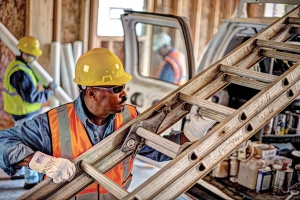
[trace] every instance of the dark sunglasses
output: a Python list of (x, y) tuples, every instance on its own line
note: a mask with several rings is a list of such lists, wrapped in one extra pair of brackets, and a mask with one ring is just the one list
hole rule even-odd
[(125, 85), (120, 85), (122, 86), (108, 87), (91, 87), (94, 88), (107, 91), (113, 93), (120, 93), (125, 87)]

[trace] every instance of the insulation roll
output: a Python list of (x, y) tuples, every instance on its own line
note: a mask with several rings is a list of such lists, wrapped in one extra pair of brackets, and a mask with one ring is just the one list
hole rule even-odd
[(72, 97), (73, 100), (73, 96), (71, 87), (69, 79), (69, 70), (68, 70), (66, 58), (64, 49), (64, 45), (61, 45), (60, 62), (61, 66), (60, 70), (61, 78), (61, 83), (62, 87), (70, 97)]
[(82, 54), (83, 50), (83, 45), (82, 41), (76, 41), (74, 42), (73, 43), (73, 49), (74, 55), (74, 59), (75, 65), (78, 59)]
[[(60, 85), (60, 51), (61, 47), (60, 42), (53, 42), (51, 43), (50, 52), (50, 72), (49, 72), (52, 77), (53, 77), (56, 84)], [(50, 100), (50, 107), (52, 108), (56, 107), (60, 105), (60, 103), (58, 99), (54, 97), (53, 96)]]
[(79, 93), (79, 89), (77, 84), (73, 82), (73, 80), (75, 76), (75, 65), (73, 52), (72, 48), (72, 44), (70, 43), (66, 43), (68, 44), (62, 45), (64, 46), (66, 62), (67, 64), (67, 68), (69, 72), (69, 76), (68, 79), (70, 83), (69, 82), (72, 91), (73, 99), (76, 99), (78, 97)]

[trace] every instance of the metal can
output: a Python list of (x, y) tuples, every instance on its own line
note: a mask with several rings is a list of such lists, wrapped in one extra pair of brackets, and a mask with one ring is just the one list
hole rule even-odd
[(285, 111), (286, 117), (286, 125), (284, 134), (289, 134), (291, 130), (293, 121), (293, 114), (289, 111)]
[(298, 130), (298, 127), (300, 127), (300, 115), (293, 113), (289, 113), (288, 117), (288, 121), (287, 124), (289, 130), (288, 131), (289, 134), (297, 134)]
[(281, 113), (281, 114), (278, 115), (278, 119), (275, 129), (275, 135), (284, 135), (285, 129), (286, 119), (286, 115)]
[(278, 115), (276, 115), (273, 119), (273, 130), (275, 135), (278, 135), (279, 133), (280, 132), (280, 128), (278, 131), (278, 134), (277, 133), (276, 128), (277, 130), (278, 119)]
[(296, 130), (295, 129), (295, 134), (300, 134), (300, 110), (296, 110), (294, 115), (294, 119), (293, 126)]
[(293, 173), (293, 169), (292, 168), (288, 168), (285, 170), (276, 170), (275, 185), (274, 183), (273, 193), (277, 195), (281, 195), (289, 193), (291, 184), (292, 182)]
[(266, 135), (271, 135), (273, 127), (273, 123), (274, 119), (273, 117), (264, 127), (264, 131), (263, 134)]

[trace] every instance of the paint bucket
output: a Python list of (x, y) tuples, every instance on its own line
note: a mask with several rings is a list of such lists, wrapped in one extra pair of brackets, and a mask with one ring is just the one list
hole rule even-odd
[(249, 160), (245, 161), (240, 161), (239, 166), (238, 176), (237, 180), (238, 184), (239, 184), (253, 190), (254, 189), (256, 188), (256, 185), (258, 173), (259, 169), (261, 169), (265, 167), (265, 163), (261, 158), (260, 156), (256, 155), (257, 156), (252, 156)]
[(291, 152), (291, 157), (293, 161), (292, 164), (292, 166), (294, 166), (298, 164), (300, 164), (300, 151), (297, 151), (295, 150)]
[(293, 171), (295, 171), (291, 168), (287, 168), (286, 170), (277, 170), (276, 173), (275, 182), (273, 190), (273, 193), (277, 195), (284, 195), (290, 192), (290, 188), (292, 181), (293, 175)]

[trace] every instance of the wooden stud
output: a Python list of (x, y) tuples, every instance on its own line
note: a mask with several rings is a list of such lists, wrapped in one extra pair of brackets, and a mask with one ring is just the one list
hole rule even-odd
[(215, 0), (214, 11), (214, 17), (213, 30), (213, 34), (215, 34), (219, 28), (220, 19), (221, 18), (219, 17), (223, 15), (220, 15), (221, 8), (220, 10), (220, 0)]
[(56, 41), (61, 42), (61, 25), (62, 9), (62, 0), (54, 0), (54, 8), (53, 25), (53, 41)]
[(80, 39), (83, 43), (83, 53), (87, 52), (88, 51), (89, 33), (89, 29), (90, 23), (89, 25), (90, 8), (90, 4), (91, 4), (90, 0), (83, 0), (82, 2), (81, 11), (80, 26), (80, 32), (79, 37)]
[(89, 22), (90, 20), (89, 35), (89, 49), (91, 49), (97, 47), (97, 43), (100, 41), (97, 41), (97, 30), (98, 12), (99, 0), (91, 0), (90, 3), (90, 17)]
[(201, 29), (200, 25), (202, 18), (202, 7), (203, 3), (202, 0), (197, 0), (196, 13), (195, 27), (194, 34), (194, 48), (195, 60), (197, 61), (199, 57), (199, 53), (200, 37), (200, 33)]

